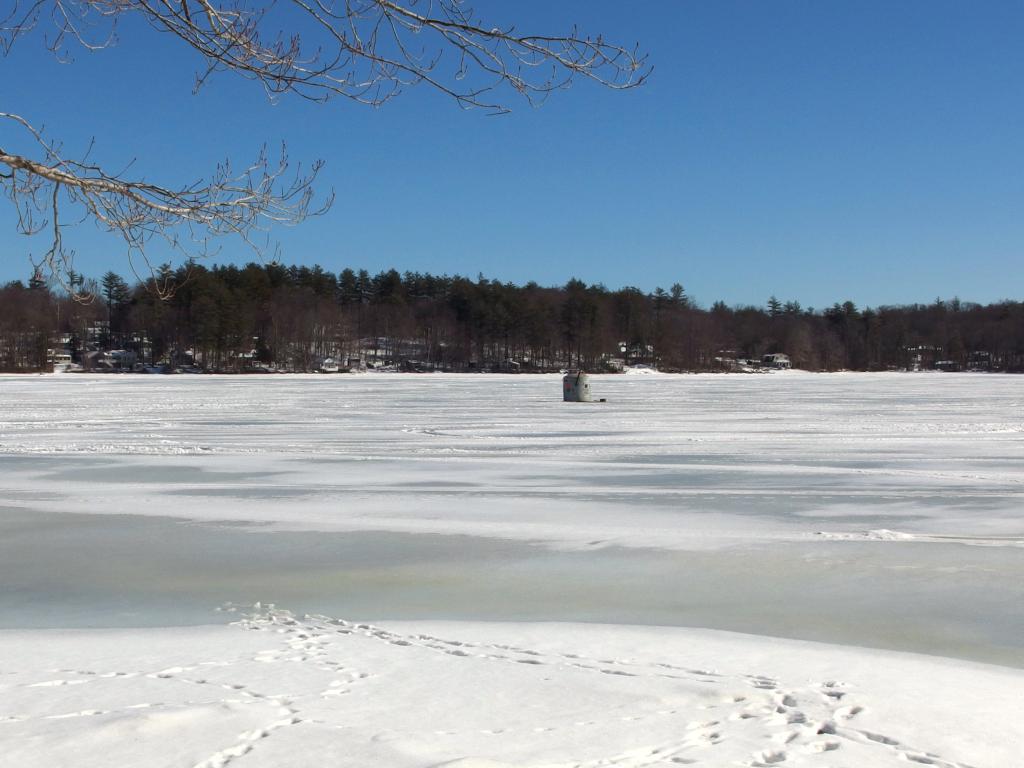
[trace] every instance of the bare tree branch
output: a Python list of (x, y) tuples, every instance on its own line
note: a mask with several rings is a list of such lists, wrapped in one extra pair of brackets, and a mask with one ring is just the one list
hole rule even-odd
[(326, 210), (332, 198), (313, 208), (312, 184), (323, 164), (315, 163), (308, 173), (289, 173), (288, 157), (284, 147), (275, 161), (264, 150), (253, 164), (237, 172), (227, 162), (219, 166), (211, 178), (173, 189), (126, 177), (123, 173), (110, 173), (86, 161), (65, 159), (58, 148), (20, 116), (0, 112), (0, 120), (17, 125), (30, 135), (38, 148), (41, 160), (0, 150), (0, 164), (10, 169), (0, 185), (17, 210), (19, 233), (33, 235), (52, 227), (52, 243), (38, 264), (59, 275), (70, 271), (72, 255), (64, 249), (62, 205), (75, 209), (78, 214), (121, 236), (131, 256), (138, 256), (148, 265), (146, 246), (156, 237), (171, 250), (193, 258), (206, 254), (210, 238), (230, 234), (240, 237), (257, 251), (261, 250), (256, 238), (272, 224), (292, 225)]
[(423, 83), (455, 99), (462, 107), (481, 107), (498, 113), (509, 110), (498, 90), (506, 85), (532, 103), (581, 76), (617, 90), (639, 86), (651, 72), (645, 57), (636, 47), (627, 47), (571, 30), (562, 36), (522, 34), (514, 27), (486, 24), (464, 0), (409, 0), (405, 4), (386, 0), (88, 0), (13, 0), (12, 10), (0, 22), (0, 43), (6, 49), (47, 16), (54, 36), (49, 39), (50, 47), (61, 51), (72, 41), (92, 49), (112, 44), (117, 20), (132, 13), (155, 28), (178, 38), (202, 57), (206, 67), (196, 78), (200, 86), (215, 71), (230, 71), (260, 82), (271, 96), (292, 92), (318, 101), (340, 96), (379, 106), (411, 85)]

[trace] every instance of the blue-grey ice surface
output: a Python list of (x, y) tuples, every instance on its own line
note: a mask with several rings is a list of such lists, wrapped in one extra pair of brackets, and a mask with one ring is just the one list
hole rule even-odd
[(607, 403), (562, 404), (557, 376), (0, 377), (0, 626), (154, 625), (211, 621), (210, 608), (223, 602), (275, 601), (290, 608), (366, 618), (460, 618), (570, 620), (699, 626), (968, 657), (1024, 666), (1024, 377), (950, 374), (789, 374), (782, 375), (594, 377), (595, 393)]

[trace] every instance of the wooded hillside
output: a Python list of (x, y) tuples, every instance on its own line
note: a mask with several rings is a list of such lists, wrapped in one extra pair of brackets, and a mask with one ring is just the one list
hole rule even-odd
[(668, 371), (730, 370), (740, 361), (776, 352), (788, 353), (794, 367), (812, 370), (934, 368), (1024, 371), (1024, 303), (1010, 300), (984, 306), (954, 299), (923, 305), (859, 308), (849, 301), (818, 310), (770, 297), (764, 306), (699, 306), (677, 285), (647, 293), (631, 286), (614, 290), (573, 279), (561, 287), (509, 284), (491, 280), (386, 271), (373, 275), (347, 268), (337, 275), (316, 267), (251, 264), (242, 267), (193, 265), (159, 273), (160, 292), (142, 283), (131, 286), (112, 272), (96, 283), (75, 275), (79, 289), (96, 296), (85, 305), (35, 279), (0, 287), (0, 368), (9, 371), (45, 370), (54, 354), (66, 348), (75, 361), (87, 364), (92, 351), (127, 350), (134, 365), (192, 364), (204, 371), (315, 370), (325, 357), (352, 364), (392, 364), (410, 370), (504, 370), (543, 371), (575, 366), (595, 371), (642, 363)]

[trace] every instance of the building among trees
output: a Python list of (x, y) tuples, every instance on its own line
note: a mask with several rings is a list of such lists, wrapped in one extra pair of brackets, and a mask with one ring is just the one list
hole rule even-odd
[(849, 301), (818, 312), (788, 301), (773, 315), (773, 305), (728, 307), (721, 301), (704, 310), (687, 297), (681, 286), (647, 293), (629, 286), (614, 290), (572, 279), (562, 287), (522, 286), (491, 280), (388, 270), (371, 275), (365, 270), (344, 269), (337, 275), (318, 267), (250, 263), (244, 267), (190, 264), (159, 277), (176, 290), (166, 299), (144, 282), (131, 286), (111, 272), (98, 283), (82, 278), (79, 291), (94, 290), (96, 301), (77, 302), (64, 291), (14, 282), (0, 288), (0, 370), (12, 371), (48, 370), (57, 355), (68, 353), (77, 364), (115, 370), (162, 366), (224, 372), (323, 370), (329, 359), (340, 369), (387, 366), (406, 371), (555, 371), (565, 368), (604, 372), (642, 364), (668, 371), (724, 371), (742, 369), (740, 362), (815, 370), (927, 370), (936, 368), (1005, 371), (1024, 371), (1024, 303), (1007, 301), (985, 306), (956, 301), (919, 305), (859, 309)]

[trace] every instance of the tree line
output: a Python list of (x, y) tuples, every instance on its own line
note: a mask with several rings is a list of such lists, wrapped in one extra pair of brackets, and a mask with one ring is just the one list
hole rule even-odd
[(859, 308), (850, 300), (821, 310), (770, 297), (764, 306), (728, 306), (720, 300), (706, 309), (692, 300), (680, 284), (648, 292), (629, 286), (614, 290), (573, 279), (558, 288), (416, 272), (343, 270), (337, 275), (318, 266), (285, 266), (275, 263), (213, 266), (191, 263), (176, 269), (161, 268), (150, 278), (132, 285), (112, 271), (96, 281), (71, 273), (71, 290), (52, 287), (38, 275), (0, 287), (0, 371), (39, 371), (51, 366), (55, 350), (67, 349), (74, 361), (86, 366), (103, 350), (126, 350), (137, 366), (192, 365), (203, 371), (316, 370), (326, 357), (347, 365), (390, 364), (408, 370), (481, 371), (549, 371), (572, 367), (598, 371), (642, 363), (667, 371), (734, 370), (769, 353), (788, 353), (794, 367), (812, 370), (973, 369), (1018, 372), (1024, 370), (1024, 303), (1008, 300), (986, 305), (938, 298), (934, 303)]

